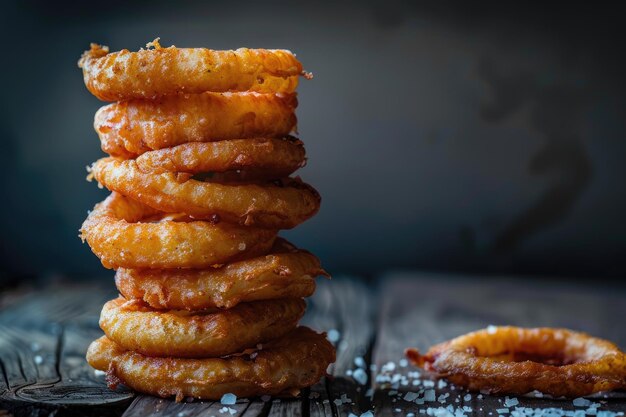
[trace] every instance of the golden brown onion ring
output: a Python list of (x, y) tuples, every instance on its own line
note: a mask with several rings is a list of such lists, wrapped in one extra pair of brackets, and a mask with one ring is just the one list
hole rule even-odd
[(228, 264), (221, 267), (198, 270), (167, 269), (163, 270), (118, 268), (115, 279), (118, 290), (126, 299), (139, 299), (156, 309), (172, 309), (196, 311), (213, 308), (231, 308), (242, 302), (283, 298), (299, 298), (311, 296), (315, 289), (315, 276), (327, 274), (321, 267), (318, 259), (311, 253), (297, 249), (279, 237), (268, 255)]
[(254, 139), (238, 139), (207, 143), (188, 143), (170, 148), (157, 150), (144, 153), (136, 159), (137, 166), (142, 172), (149, 173), (180, 172), (194, 174), (212, 172), (221, 172), (239, 170), (248, 170), (250, 177), (271, 179), (286, 177), (305, 164), (305, 152), (302, 142), (293, 138), (279, 139), (268, 139), (256, 138)]
[(290, 393), (315, 384), (324, 375), (329, 364), (335, 362), (335, 350), (324, 334), (319, 334), (306, 327), (299, 327), (287, 335), (263, 345), (262, 349), (255, 352), (251, 355), (236, 355), (223, 358), (189, 359), (165, 358), (154, 358), (130, 351), (126, 351), (104, 336), (90, 344), (87, 354), (87, 360), (92, 367), (107, 372), (109, 385), (114, 389), (117, 383), (122, 383), (140, 392), (165, 397), (175, 396), (177, 401), (181, 401), (186, 397), (211, 400), (219, 400), (223, 394), (232, 393), (239, 397), (247, 397)]
[(305, 311), (305, 303), (303, 299), (293, 298), (257, 301), (240, 304), (230, 309), (201, 312), (191, 312), (180, 310), (170, 310), (160, 311), (154, 310), (135, 300), (130, 301), (120, 297), (106, 303), (101, 311), (100, 326), (107, 336), (124, 349), (138, 352), (148, 356), (190, 358), (219, 357), (243, 351), (256, 345), (282, 336), (295, 328)]
[(100, 138), (103, 151), (113, 156), (131, 158), (150, 150), (166, 148), (190, 142), (209, 142), (227, 139), (241, 139), (255, 137), (283, 137), (294, 131), (297, 121), (294, 111), (297, 104), (296, 94), (222, 93), (205, 93), (201, 94), (167, 96), (154, 100), (134, 100), (109, 104), (99, 109), (95, 114), (94, 127)]
[(278, 183), (241, 184), (233, 183), (229, 184), (182, 178), (176, 173), (148, 174), (139, 169), (135, 160), (121, 160), (109, 157), (98, 160), (92, 165), (92, 174), (100, 183), (110, 190), (128, 196), (160, 211), (174, 213), (183, 212), (196, 219), (211, 218), (217, 215), (224, 221), (249, 226), (277, 229), (289, 229), (308, 219), (318, 211), (320, 203), (319, 194), (311, 187), (296, 179), (286, 179)]
[(81, 238), (87, 242), (106, 268), (206, 268), (216, 264), (222, 264), (261, 255), (271, 248), (276, 235), (276, 230), (252, 228), (223, 223), (215, 224), (205, 221), (165, 221), (154, 223), (163, 214), (138, 202), (113, 192), (107, 199), (96, 205), (83, 224), (81, 230)]
[(411, 362), (428, 370), (433, 370), (453, 383), (473, 391), (521, 395), (535, 390), (557, 397), (579, 397), (602, 391), (626, 388), (626, 356), (611, 342), (567, 329), (537, 328), (532, 329), (506, 326), (490, 328), (470, 333), (432, 347), (424, 356), (415, 349), (407, 349), (406, 353)]
[(91, 93), (103, 101), (114, 101), (135, 98), (153, 99), (160, 96), (181, 93), (223, 92), (230, 91), (293, 92), (297, 87), (299, 75), (303, 74), (302, 65), (289, 50), (241, 49), (220, 51), (203, 48), (177, 48), (173, 46), (165, 48), (160, 46), (157, 39), (146, 46), (155, 48), (131, 52), (125, 49), (118, 52), (109, 53), (109, 48), (91, 43), (91, 49), (83, 54), (78, 63), (83, 72), (85, 84)]

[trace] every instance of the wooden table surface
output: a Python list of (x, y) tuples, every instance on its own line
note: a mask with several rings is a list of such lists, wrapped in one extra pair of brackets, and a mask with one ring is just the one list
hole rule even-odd
[(408, 345), (424, 349), (432, 344), (488, 325), (559, 326), (585, 331), (611, 340), (626, 348), (626, 301), (624, 289), (575, 285), (560, 281), (468, 277), (411, 273), (395, 273), (369, 284), (345, 277), (319, 281), (318, 290), (310, 300), (304, 323), (320, 330), (330, 331), (337, 348), (337, 362), (330, 368), (330, 376), (303, 393), (299, 399), (285, 400), (238, 399), (235, 405), (225, 406), (217, 402), (185, 401), (181, 403), (133, 393), (123, 387), (114, 392), (107, 389), (102, 375), (98, 375), (85, 363), (84, 356), (88, 343), (102, 334), (97, 324), (101, 304), (117, 295), (110, 281), (97, 284), (61, 284), (3, 292), (0, 301), (0, 416), (167, 416), (180, 417), (203, 416), (245, 417), (266, 416), (368, 416), (370, 411), (377, 416), (417, 416), (458, 417), (462, 416), (513, 417), (532, 415), (549, 417), (594, 415), (601, 417), (617, 416), (626, 411), (626, 395), (622, 391), (589, 398), (591, 405), (575, 406), (572, 401), (530, 397), (511, 398), (472, 394), (442, 382), (434, 381), (403, 360), (403, 351)]

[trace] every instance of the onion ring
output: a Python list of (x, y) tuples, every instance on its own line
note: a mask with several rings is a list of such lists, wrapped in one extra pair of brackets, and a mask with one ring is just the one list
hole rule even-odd
[(100, 326), (107, 337), (124, 349), (138, 352), (148, 356), (190, 358), (219, 357), (239, 352), (257, 345), (282, 336), (295, 328), (305, 311), (305, 303), (303, 299), (297, 298), (257, 301), (240, 304), (230, 309), (201, 312), (192, 312), (176, 310), (156, 311), (137, 301), (129, 301), (121, 297), (105, 303), (101, 313)]
[(162, 48), (157, 39), (146, 46), (155, 48), (131, 52), (125, 49), (118, 52), (109, 53), (109, 48), (92, 43), (90, 49), (83, 54), (78, 63), (83, 72), (85, 84), (91, 93), (101, 100), (112, 101), (140, 98), (153, 99), (160, 96), (181, 93), (223, 92), (230, 91), (293, 92), (298, 84), (298, 76), (303, 74), (302, 65), (290, 51), (241, 48), (233, 51), (219, 51), (202, 48), (177, 48), (173, 46)]
[(211, 218), (217, 214), (224, 221), (249, 226), (277, 229), (289, 229), (311, 217), (318, 211), (320, 203), (319, 194), (311, 187), (296, 179), (288, 178), (279, 183), (237, 184), (199, 181), (187, 178), (182, 181), (176, 173), (151, 174), (145, 173), (139, 169), (135, 160), (121, 160), (109, 157), (100, 159), (92, 165), (91, 172), (98, 182), (110, 190), (128, 196), (160, 211), (174, 213), (183, 212), (196, 219)]
[(139, 299), (155, 309), (171, 309), (195, 311), (213, 308), (231, 308), (242, 302), (283, 298), (301, 298), (311, 296), (315, 289), (315, 277), (319, 275), (328, 275), (321, 267), (318, 259), (309, 252), (297, 249), (279, 237), (268, 255), (228, 264), (221, 267), (202, 270), (191, 270), (169, 269), (162, 270), (128, 269), (122, 268), (118, 269), (115, 276), (117, 288), (126, 299)]
[(257, 139), (238, 139), (207, 143), (189, 143), (169, 148), (147, 152), (139, 156), (136, 160), (137, 166), (142, 172), (158, 174), (168, 172), (180, 172), (194, 174), (210, 172), (223, 172), (235, 170), (248, 170), (250, 178), (265, 178), (269, 179), (286, 177), (305, 164), (305, 151), (301, 141), (294, 138), (284, 139)]
[(140, 392), (165, 397), (175, 396), (177, 401), (181, 401), (186, 397), (210, 400), (219, 400), (225, 393), (232, 393), (240, 397), (249, 397), (263, 395), (293, 394), (297, 390), (313, 385), (324, 375), (329, 364), (335, 361), (335, 352), (331, 343), (326, 339), (324, 334), (319, 334), (306, 327), (299, 327), (287, 335), (263, 345), (263, 348), (249, 355), (238, 355), (221, 358), (191, 359), (163, 358), (154, 358), (130, 351), (126, 351), (104, 336), (90, 344), (87, 354), (87, 360), (92, 367), (107, 372), (109, 385), (113, 389), (120, 382)]
[(579, 397), (602, 391), (626, 388), (626, 355), (611, 342), (567, 329), (539, 328), (530, 329), (506, 326), (490, 328), (470, 333), (432, 347), (424, 356), (415, 349), (407, 349), (406, 353), (411, 362), (428, 370), (433, 370), (453, 383), (471, 390), (489, 393), (522, 395), (535, 390), (556, 397)]
[(271, 248), (276, 235), (275, 230), (246, 227), (222, 223), (215, 224), (205, 221), (176, 221), (168, 220), (157, 223), (150, 223), (155, 219), (161, 218), (163, 214), (138, 202), (113, 192), (107, 199), (96, 205), (83, 224), (81, 230), (81, 238), (87, 241), (93, 252), (100, 258), (103, 265), (108, 268), (205, 268), (218, 264), (222, 264), (261, 255)]
[(239, 139), (255, 137), (282, 137), (288, 135), (294, 131), (297, 121), (294, 111), (297, 105), (296, 94), (222, 93), (204, 93), (199, 94), (167, 96), (156, 100), (136, 100), (114, 103), (104, 106), (97, 111), (94, 120), (94, 127), (101, 141), (103, 151), (113, 156), (131, 158), (150, 150), (165, 148), (191, 142), (209, 142), (227, 139)]

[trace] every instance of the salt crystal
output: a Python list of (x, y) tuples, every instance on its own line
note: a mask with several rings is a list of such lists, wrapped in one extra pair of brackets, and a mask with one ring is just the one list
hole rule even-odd
[(42, 356), (38, 355), (37, 354), (34, 358), (35, 363), (37, 364), (41, 364), (43, 361), (43, 360)]
[(369, 398), (373, 397), (374, 392), (372, 388), (370, 388), (366, 391), (365, 396), (367, 397), (371, 397)]
[(327, 337), (330, 342), (335, 343), (339, 341), (340, 337), (340, 333), (339, 331), (335, 329), (332, 329), (327, 332)]
[(407, 412), (406, 417), (415, 417), (415, 414), (413, 413), (408, 413)]
[(399, 366), (402, 367), (407, 367), (408, 365), (408, 361), (405, 359), (401, 359), (399, 362)]
[(487, 333), (490, 334), (495, 334), (497, 330), (497, 326), (491, 325), (490, 324), (487, 328)]
[(449, 393), (445, 393), (445, 394), (440, 395), (437, 400), (441, 403), (445, 403), (447, 398), (448, 398), (450, 394)]
[(466, 394), (463, 398), (464, 401), (470, 401), (472, 398), (471, 394), (467, 393), (469, 394)]
[(225, 393), (221, 398), (220, 403), (223, 405), (232, 405), (236, 403), (237, 397), (237, 396), (231, 393)]
[(346, 369), (346, 374), (347, 376), (351, 376), (353, 373), (353, 371), (349, 369), (347, 371)]
[(573, 405), (576, 407), (588, 407), (593, 403), (589, 400), (581, 397), (577, 398), (576, 397), (573, 401)]
[(394, 362), (390, 361), (388, 362), (382, 366), (381, 372), (391, 372), (395, 370), (396, 366)]
[(438, 389), (442, 389), (446, 387), (448, 385), (445, 380), (441, 379), (439, 380), (438, 381)]
[(357, 357), (354, 359), (354, 363), (357, 367), (361, 368), (365, 368), (366, 367), (366, 363), (364, 359), (361, 357)]
[(342, 394), (340, 398), (343, 403), (350, 403), (351, 401), (351, 399), (346, 395), (348, 394)]
[(424, 380), (423, 382), (423, 386), (429, 388), (431, 388), (435, 386), (435, 385), (434, 381), (430, 380)]
[(435, 390), (431, 389), (424, 391), (424, 401), (429, 402), (435, 401), (436, 397), (435, 392)]
[(395, 412), (399, 412), (398, 413), (402, 411), (400, 408), (395, 408)]
[(395, 390), (391, 390), (388, 392), (388, 396), (393, 396), (397, 394), (399, 392)]
[(514, 397), (512, 398), (506, 397), (505, 400), (504, 405), (507, 407), (512, 407), (518, 405), (519, 403), (518, 399)]
[(495, 411), (500, 414), (506, 414), (510, 413), (510, 410), (507, 408), (502, 408), (500, 409), (496, 409)]
[(359, 417), (357, 415), (353, 413), (349, 413), (348, 416), (349, 417)]
[(419, 395), (417, 393), (413, 392), (408, 392), (404, 395), (403, 399), (406, 401), (411, 402), (418, 398)]
[(333, 401), (336, 406), (341, 406), (343, 403), (341, 399), (336, 399)]
[(352, 378), (357, 382), (362, 385), (368, 384), (367, 383), (367, 375), (363, 369), (360, 368), (355, 370), (352, 374)]
[(372, 411), (367, 411), (363, 413), (362, 413), (360, 417), (374, 417), (374, 413), (373, 415)]

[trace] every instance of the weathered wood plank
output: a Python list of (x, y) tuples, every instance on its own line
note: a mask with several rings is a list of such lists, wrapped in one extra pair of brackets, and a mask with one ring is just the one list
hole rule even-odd
[[(533, 281), (502, 279), (481, 280), (435, 275), (398, 274), (384, 279), (381, 292), (382, 296), (376, 345), (374, 351), (374, 361), (379, 371), (374, 401), (378, 416), (397, 415), (399, 409), (404, 414), (411, 412), (417, 415), (428, 407), (438, 408), (452, 406), (454, 410), (467, 406), (466, 415), (495, 416), (497, 409), (503, 409), (506, 398), (486, 395), (479, 397), (447, 384), (428, 386), (429, 376), (417, 369), (406, 365), (403, 356), (404, 349), (410, 345), (425, 350), (433, 344), (489, 325), (548, 326), (573, 328), (615, 341), (622, 346), (626, 346), (626, 328), (614, 318), (626, 316), (626, 305), (623, 301), (623, 294), (605, 292), (585, 286), (550, 284)], [(517, 401), (521, 407), (574, 409), (571, 401), (518, 397)], [(626, 404), (621, 393), (611, 393), (603, 410), (624, 411)], [(427, 390), (432, 397), (430, 402), (423, 399)]]
[(102, 377), (96, 377), (94, 370), (87, 365), (84, 356), (89, 343), (102, 334), (97, 325), (97, 320), (101, 303), (111, 295), (111, 291), (92, 286), (58, 287), (50, 288), (20, 298), (19, 302), (12, 303), (11, 308), (0, 312), (0, 362), (3, 375), (0, 380), (4, 381), (0, 387), (0, 405), (14, 415), (46, 415), (50, 414), (85, 415), (96, 409), (100, 415), (119, 415), (135, 394), (123, 389), (114, 392), (108, 389)]
[[(323, 391), (319, 385), (311, 390), (320, 396), (311, 399), (309, 409), (311, 415), (319, 415), (322, 411), (328, 416), (328, 408), (337, 416), (346, 416), (351, 413), (358, 415), (372, 408), (369, 399), (364, 395), (369, 387), (369, 369), (370, 349), (374, 334), (373, 317), (376, 306), (374, 294), (363, 281), (346, 278), (337, 278), (330, 281), (320, 283), (316, 295), (311, 301), (311, 312), (304, 321), (321, 330), (334, 330), (336, 338), (337, 360), (330, 370), (331, 377), (326, 380), (327, 397), (322, 395)], [(353, 377), (353, 372), (360, 368), (359, 373), (366, 379), (363, 384)]]
[[(309, 299), (307, 312), (302, 323), (321, 331), (336, 330), (341, 336), (336, 342), (338, 350), (338, 359), (336, 365), (331, 368), (331, 373), (335, 375), (335, 379), (327, 384), (326, 380), (312, 388), (316, 398), (310, 398), (309, 390), (303, 391), (301, 399), (289, 399), (273, 400), (267, 403), (257, 399), (238, 401), (237, 406), (231, 406), (235, 411), (234, 417), (241, 415), (252, 416), (256, 411), (266, 416), (307, 415), (347, 415), (349, 411), (358, 413), (361, 407), (366, 408), (362, 401), (356, 400), (361, 389), (351, 378), (344, 377), (346, 370), (352, 369), (355, 356), (367, 356), (373, 332), (373, 328), (370, 318), (373, 310), (372, 295), (365, 285), (353, 279), (320, 280), (315, 294)], [(152, 415), (175, 416), (184, 410), (184, 416), (215, 415), (231, 416), (230, 412), (219, 413), (224, 406), (218, 402), (211, 404), (197, 402), (177, 404), (171, 400), (165, 400), (143, 395), (137, 397), (123, 416), (139, 417)], [(337, 405), (331, 401), (348, 392), (355, 404), (348, 403)]]

